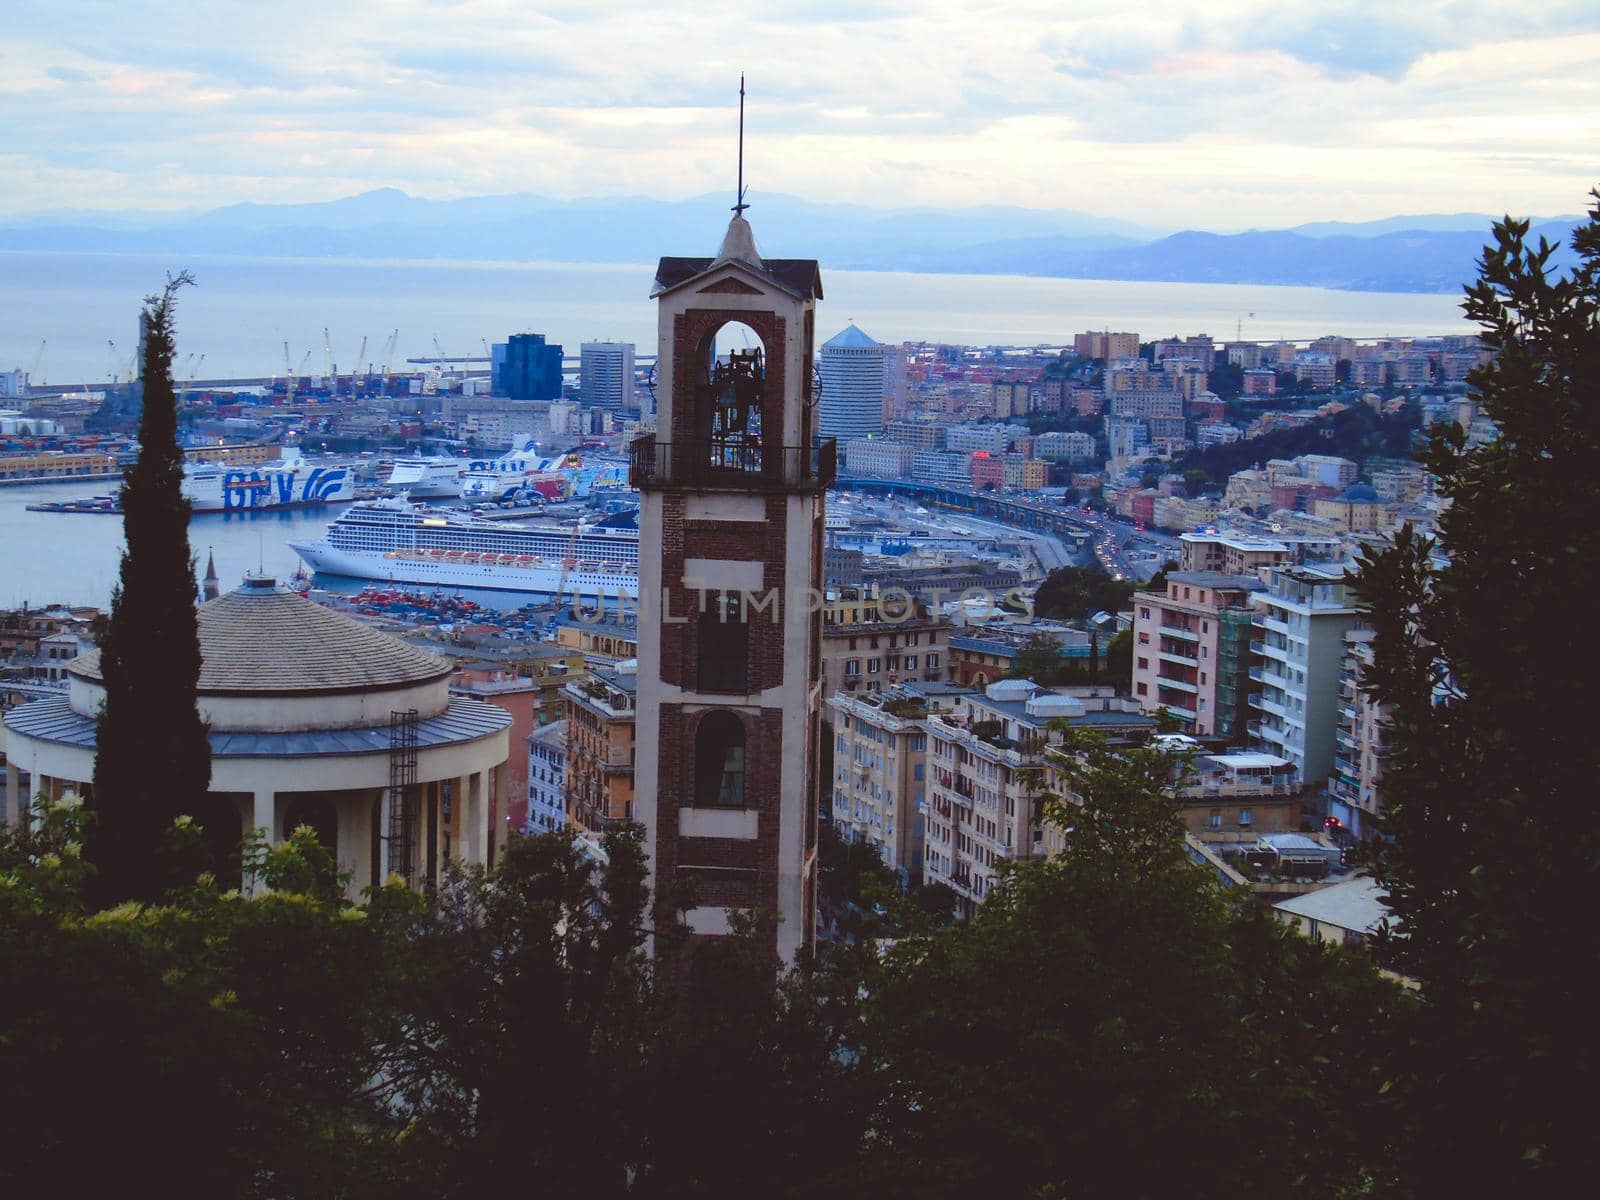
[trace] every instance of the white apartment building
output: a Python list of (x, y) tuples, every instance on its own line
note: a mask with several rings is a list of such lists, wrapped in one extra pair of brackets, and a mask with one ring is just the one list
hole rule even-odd
[(1252, 620), (1256, 639), (1250, 647), (1257, 664), (1250, 668), (1250, 679), (1261, 688), (1250, 693), (1252, 748), (1290, 760), (1304, 781), (1325, 780), (1333, 766), (1345, 635), (1360, 623), (1343, 567), (1277, 567), (1270, 569), (1267, 589), (1251, 597), (1258, 614)]
[(946, 449), (951, 452), (967, 454), (983, 452), (995, 457), (1003, 456), (1018, 438), (1027, 436), (1029, 432), (1025, 426), (1005, 424), (959, 425), (949, 427), (946, 432)]
[(1096, 446), (1094, 437), (1090, 434), (1073, 431), (1053, 431), (1037, 435), (1035, 442), (1035, 453), (1038, 458), (1056, 461), (1078, 462), (1094, 458)]
[(913, 450), (912, 477), (919, 482), (937, 484), (964, 489), (971, 488), (971, 454), (942, 451)]
[(1382, 787), (1383, 761), (1387, 754), (1388, 714), (1386, 708), (1360, 689), (1363, 674), (1373, 661), (1373, 631), (1356, 628), (1345, 635), (1339, 682), (1339, 705), (1332, 773), (1328, 777), (1329, 815), (1338, 818), (1354, 836), (1365, 838), (1374, 834), (1384, 806)]
[(818, 368), (821, 376), (820, 429), (821, 436), (836, 438), (842, 443), (882, 432), (884, 425), (884, 402), (887, 390), (885, 347), (852, 324), (822, 345)]
[(565, 720), (559, 720), (538, 728), (528, 735), (528, 815), (524, 832), (537, 835), (566, 827), (564, 776), (567, 726)]
[(845, 443), (845, 469), (852, 475), (889, 479), (905, 478), (911, 474), (915, 451), (909, 444), (875, 438), (857, 438)]

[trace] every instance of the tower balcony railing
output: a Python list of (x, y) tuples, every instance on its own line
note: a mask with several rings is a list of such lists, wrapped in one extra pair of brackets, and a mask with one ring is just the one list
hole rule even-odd
[(758, 443), (706, 438), (661, 442), (654, 434), (636, 437), (630, 448), (630, 484), (636, 488), (677, 487), (741, 490), (822, 490), (832, 485), (837, 473), (837, 443), (833, 438), (817, 439), (807, 446), (775, 446)]

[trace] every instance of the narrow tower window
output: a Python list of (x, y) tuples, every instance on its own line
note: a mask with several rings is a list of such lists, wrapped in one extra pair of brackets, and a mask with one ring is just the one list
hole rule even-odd
[(745, 731), (737, 715), (724, 711), (709, 713), (700, 723), (696, 735), (695, 758), (695, 787), (696, 805), (703, 807), (742, 807), (744, 803), (744, 781)]
[(708, 692), (742, 694), (748, 691), (748, 659), (749, 631), (741, 597), (735, 593), (715, 592), (706, 595), (698, 626), (697, 689)]

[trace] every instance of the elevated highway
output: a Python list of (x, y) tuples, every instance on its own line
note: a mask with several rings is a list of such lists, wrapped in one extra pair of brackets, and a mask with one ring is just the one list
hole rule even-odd
[(1017, 529), (1047, 533), (1072, 543), (1080, 552), (1094, 536), (1094, 531), (1080, 519), (1077, 510), (1026, 497), (956, 488), (952, 486), (912, 481), (840, 475), (835, 482), (836, 489), (873, 495), (900, 496), (921, 504), (956, 510), (991, 519)]

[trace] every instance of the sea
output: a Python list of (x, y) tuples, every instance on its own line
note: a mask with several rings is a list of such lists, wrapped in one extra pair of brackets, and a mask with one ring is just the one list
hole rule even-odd
[[(19, 365), (41, 383), (97, 385), (124, 371), (136, 348), (140, 302), (179, 270), (191, 270), (197, 286), (182, 293), (177, 316), (179, 376), (195, 369), (203, 379), (281, 376), (287, 354), (297, 372), (325, 371), (329, 344), (339, 368), (348, 372), (365, 337), (364, 365), (379, 362), (380, 347), (398, 330), (396, 368), (406, 357), (479, 355), (512, 332), (536, 331), (573, 352), (587, 340), (633, 341), (644, 353), (656, 343), (651, 265), (301, 259), (3, 252), (0, 260), (0, 371)], [(1470, 332), (1455, 295), (1348, 292), (1312, 288), (845, 271), (823, 266), (825, 297), (818, 310), (820, 340), (853, 322), (882, 342), (925, 340), (974, 345), (1065, 344), (1082, 329), (1134, 329), (1147, 338), (1199, 333), (1256, 340), (1308, 339), (1327, 334), (1364, 338)], [(104, 483), (0, 488), (0, 607), (54, 602), (105, 605), (116, 581), (122, 540), (121, 519), (103, 514), (27, 513), (27, 504), (112, 489)], [(206, 514), (194, 516), (189, 537), (203, 574), (207, 553), (213, 553), (225, 588), (257, 568), (287, 576), (300, 564), (287, 542), (320, 536), (336, 509), (250, 514)], [(528, 599), (507, 593), (496, 607), (515, 608)]]
[[(135, 351), (141, 299), (161, 288), (169, 273), (190, 269), (197, 285), (182, 294), (177, 319), (179, 376), (192, 353), (201, 379), (250, 378), (284, 374), (285, 342), (296, 373), (326, 371), (329, 343), (341, 371), (380, 362), (380, 347), (398, 330), (398, 360), (429, 355), (470, 356), (515, 332), (539, 332), (574, 355), (583, 340), (628, 340), (647, 353), (657, 341), (651, 265), (305, 259), (0, 252), (0, 371), (20, 366), (41, 383), (96, 385), (124, 372)], [(1207, 333), (1217, 339), (1304, 340), (1327, 334), (1364, 338), (1469, 332), (1457, 295), (1353, 292), (1282, 286), (1078, 280), (1013, 276), (836, 271), (823, 264), (824, 297), (818, 312), (819, 343), (852, 322), (880, 341), (928, 340), (973, 345), (1069, 345), (1073, 333), (1089, 329), (1135, 330), (1146, 338)]]

